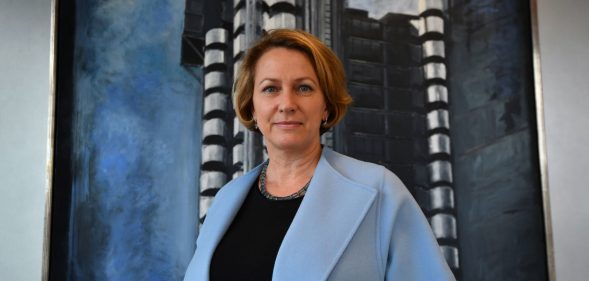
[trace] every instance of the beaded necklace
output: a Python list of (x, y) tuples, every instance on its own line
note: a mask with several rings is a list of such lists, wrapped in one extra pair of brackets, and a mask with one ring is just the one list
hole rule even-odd
[(305, 195), (306, 192), (309, 186), (311, 180), (304, 185), (300, 190), (290, 195), (286, 196), (275, 196), (270, 194), (266, 189), (266, 172), (268, 167), (269, 161), (268, 159), (264, 164), (261, 172), (259, 178), (260, 191), (265, 198), (272, 200), (287, 200), (299, 198)]

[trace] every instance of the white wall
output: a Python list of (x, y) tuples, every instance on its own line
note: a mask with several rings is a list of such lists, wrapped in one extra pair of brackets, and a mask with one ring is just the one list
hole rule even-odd
[(0, 6), (0, 165), (0, 280), (22, 281), (41, 280), (46, 177), (46, 155), (48, 119), (50, 32), (50, 0), (1, 0)]
[(589, 155), (589, 92), (587, 88), (589, 60), (589, 0), (537, 0), (538, 4), (539, 33), (544, 100), (549, 182), (552, 216), (557, 281), (576, 281), (587, 280), (589, 273), (589, 209), (589, 181), (587, 180)]

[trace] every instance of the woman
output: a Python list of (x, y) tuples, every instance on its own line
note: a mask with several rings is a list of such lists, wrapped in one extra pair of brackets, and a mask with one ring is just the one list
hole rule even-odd
[(261, 133), (266, 144), (269, 160), (243, 176), (230, 182), (219, 191), (199, 235), (195, 254), (189, 266), (184, 280), (426, 280), (454, 280), (441, 254), (427, 222), (416, 203), (398, 178), (384, 167), (349, 158), (320, 145), (320, 135), (342, 120), (351, 99), (347, 92), (343, 67), (333, 52), (314, 37), (306, 32), (293, 30), (275, 30), (268, 33), (249, 50), (242, 63), (235, 85), (234, 107), (238, 118), (247, 128)]

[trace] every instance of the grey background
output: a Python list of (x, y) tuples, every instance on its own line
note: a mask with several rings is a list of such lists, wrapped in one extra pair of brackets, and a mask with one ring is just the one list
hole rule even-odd
[(587, 69), (589, 61), (589, 20), (586, 13), (589, 9), (589, 1), (581, 0), (538, 0), (539, 33), (544, 100), (549, 184), (557, 280), (576, 281), (586, 280), (589, 275), (589, 244), (585, 242), (589, 234), (589, 186), (586, 179), (589, 156), (587, 145), (589, 141), (589, 100), (587, 86)]
[[(50, 1), (32, 0), (22, 1), (4, 0), (0, 3), (0, 63), (0, 152), (0, 250), (0, 280), (39, 280), (41, 276), (42, 252), (46, 182), (46, 159), (49, 80), (50, 10)], [(589, 198), (584, 177), (585, 159), (589, 159), (589, 154), (584, 146), (589, 140), (589, 133), (585, 130), (589, 127), (588, 100), (585, 96), (585, 68), (589, 59), (589, 35), (586, 31), (589, 27), (585, 14), (589, 7), (589, 2), (578, 0), (551, 1), (547, 0), (538, 0), (540, 43), (546, 126), (550, 198), (556, 261), (557, 280), (584, 280), (589, 273), (586, 263), (589, 258), (589, 247), (583, 240), (589, 236), (589, 207), (585, 203)]]
[(43, 233), (46, 186), (46, 166), (49, 88), (50, 20), (50, 0), (1, 0), (0, 5), (0, 163), (0, 280), (41, 280)]

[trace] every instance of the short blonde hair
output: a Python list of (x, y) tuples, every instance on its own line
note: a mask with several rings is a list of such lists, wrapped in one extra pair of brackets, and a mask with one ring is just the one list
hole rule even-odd
[(279, 47), (300, 51), (309, 59), (316, 73), (322, 92), (323, 92), (328, 113), (328, 118), (326, 124), (321, 126), (320, 132), (321, 134), (333, 127), (343, 118), (352, 99), (347, 90), (345, 72), (341, 62), (332, 50), (323, 44), (319, 39), (307, 32), (301, 30), (285, 29), (276, 29), (270, 31), (258, 40), (247, 52), (242, 62), (235, 80), (233, 104), (236, 115), (242, 124), (250, 130), (256, 130), (253, 118), (253, 94), (256, 65), (261, 56), (271, 49)]

